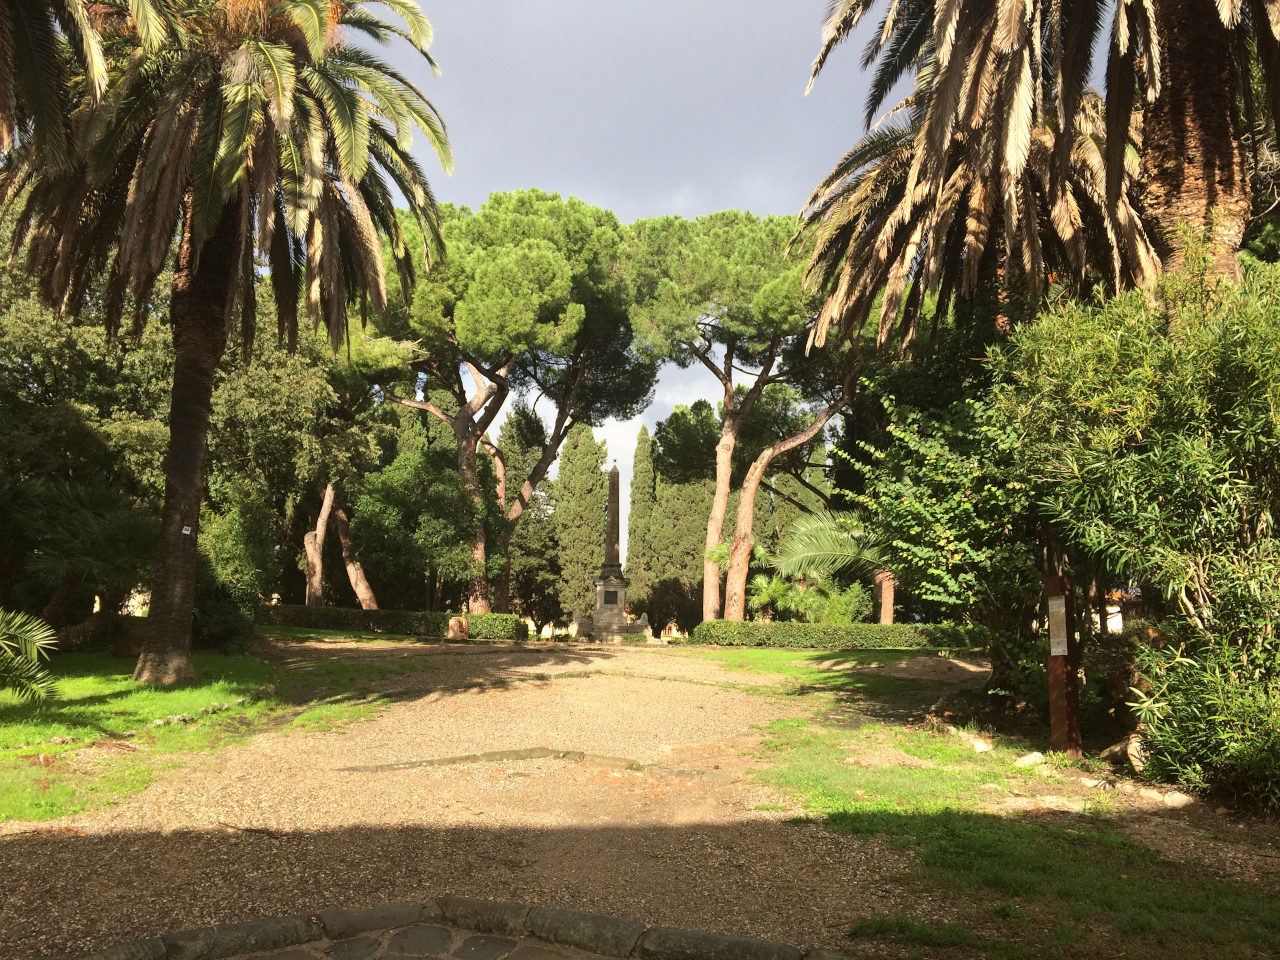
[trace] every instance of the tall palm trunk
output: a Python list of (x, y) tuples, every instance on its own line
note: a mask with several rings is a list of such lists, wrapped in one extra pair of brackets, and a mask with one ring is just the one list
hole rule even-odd
[(1198, 230), (1213, 223), (1211, 250), (1215, 270), (1230, 277), (1238, 274), (1237, 254), (1250, 212), (1251, 192), (1247, 162), (1235, 105), (1238, 77), (1231, 39), (1219, 16), (1214, 0), (1156, 0), (1156, 22), (1162, 41), (1161, 93), (1146, 109), (1143, 129), (1144, 209), (1154, 227), (1153, 240), (1167, 270), (1179, 267), (1184, 259), (1180, 246), (1180, 226), (1185, 223)]
[(217, 227), (203, 245), (198, 260), (193, 254), (188, 206), (171, 296), (170, 311), (175, 360), (169, 424), (170, 436), (165, 465), (165, 498), (146, 637), (133, 677), (136, 681), (155, 684), (173, 684), (197, 679), (191, 659), (191, 637), (196, 585), (197, 540), (203, 489), (207, 437), (215, 370), (225, 351), (227, 338), (227, 307), (237, 253), (238, 202), (228, 203)]

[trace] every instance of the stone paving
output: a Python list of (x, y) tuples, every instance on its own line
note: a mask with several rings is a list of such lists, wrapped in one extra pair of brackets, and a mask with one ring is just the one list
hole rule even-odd
[(590, 913), (445, 895), (433, 901), (394, 903), (365, 909), (327, 908), (314, 917), (282, 917), (175, 932), (154, 938), (115, 945), (76, 960), (324, 960), (592, 960), (596, 958), (634, 958), (638, 960), (842, 960), (842, 955), (825, 950), (802, 951), (781, 943), (671, 928), (649, 927), (636, 921)]

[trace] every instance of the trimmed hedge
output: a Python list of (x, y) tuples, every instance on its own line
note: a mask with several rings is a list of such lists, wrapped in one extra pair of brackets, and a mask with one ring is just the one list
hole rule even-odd
[(791, 622), (774, 623), (715, 620), (700, 623), (682, 643), (752, 647), (830, 649), (887, 649), (984, 646), (989, 640), (984, 628), (947, 624), (886, 624), (860, 623), (844, 626), (828, 626)]
[[(435, 638), (447, 638), (449, 618), (459, 615), (454, 613), (393, 610), (366, 610), (342, 607), (293, 605), (263, 605), (258, 608), (256, 620), (259, 625), (304, 629), (329, 630), (399, 634)], [(474, 640), (496, 640), (523, 641), (528, 639), (528, 625), (515, 614), (465, 614), (468, 621), (470, 638)]]

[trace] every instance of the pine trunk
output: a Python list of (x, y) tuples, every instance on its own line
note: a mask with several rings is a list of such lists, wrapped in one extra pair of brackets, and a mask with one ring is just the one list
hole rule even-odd
[(724, 620), (741, 621), (745, 618), (745, 590), (754, 544), (754, 502), (765, 471), (772, 456), (765, 459), (766, 452), (752, 464), (745, 478), (741, 489), (734, 537), (726, 580)]
[(464, 485), (472, 501), (474, 513), (472, 539), (472, 555), (477, 574), (470, 582), (468, 601), (468, 613), (490, 613), (489, 588), (487, 573), (487, 555), (483, 492), (479, 483), (476, 463), (478, 438), (474, 436), (460, 436), (458, 446), (459, 471)]
[(304, 545), (307, 567), (307, 577), (305, 605), (310, 606), (324, 606), (323, 587), (323, 551), (329, 517), (334, 503), (335, 491), (332, 484), (326, 483), (321, 490), (322, 500), (315, 529), (306, 533), (304, 537)]
[(1238, 77), (1231, 39), (1212, 0), (1156, 0), (1156, 25), (1162, 41), (1161, 93), (1146, 109), (1143, 128), (1143, 206), (1153, 229), (1152, 237), (1166, 270), (1182, 266), (1181, 228), (1184, 224), (1198, 231), (1212, 225), (1210, 254), (1217, 273), (1233, 277), (1238, 275), (1237, 254), (1251, 209), (1251, 191), (1247, 161), (1235, 105)]
[(375, 594), (366, 576), (355, 552), (347, 515), (343, 508), (337, 506), (333, 512), (334, 523), (340, 542), (344, 563), (352, 588), (363, 610), (377, 610), (378, 606)]
[(215, 370), (225, 351), (227, 339), (227, 307), (237, 253), (238, 203), (232, 202), (226, 206), (218, 226), (203, 245), (198, 260), (193, 256), (188, 208), (173, 284), (170, 311), (175, 360), (169, 422), (170, 434), (165, 466), (165, 497), (146, 638), (132, 679), (150, 684), (175, 684), (198, 679), (191, 660), (191, 641), (196, 585), (197, 543), (203, 488), (207, 437)]
[(894, 621), (894, 606), (895, 580), (892, 573), (886, 570), (881, 570), (875, 574), (873, 591), (879, 604), (879, 615), (878, 622), (883, 625), (891, 625)]
[(709, 552), (721, 544), (725, 517), (731, 490), (732, 459), (740, 423), (736, 418), (727, 417), (723, 426), (720, 440), (716, 448), (716, 484), (706, 532), (703, 579), (703, 621), (710, 621), (720, 618), (720, 566), (709, 558)]

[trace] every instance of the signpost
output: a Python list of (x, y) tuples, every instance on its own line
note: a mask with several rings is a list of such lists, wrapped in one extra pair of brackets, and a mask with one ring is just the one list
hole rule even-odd
[(1076, 637), (1073, 586), (1070, 577), (1052, 575), (1045, 578), (1044, 591), (1047, 600), (1050, 647), (1047, 667), (1050, 704), (1051, 744), (1055, 751), (1066, 753), (1069, 757), (1078, 758), (1082, 755), (1080, 714), (1079, 647)]

